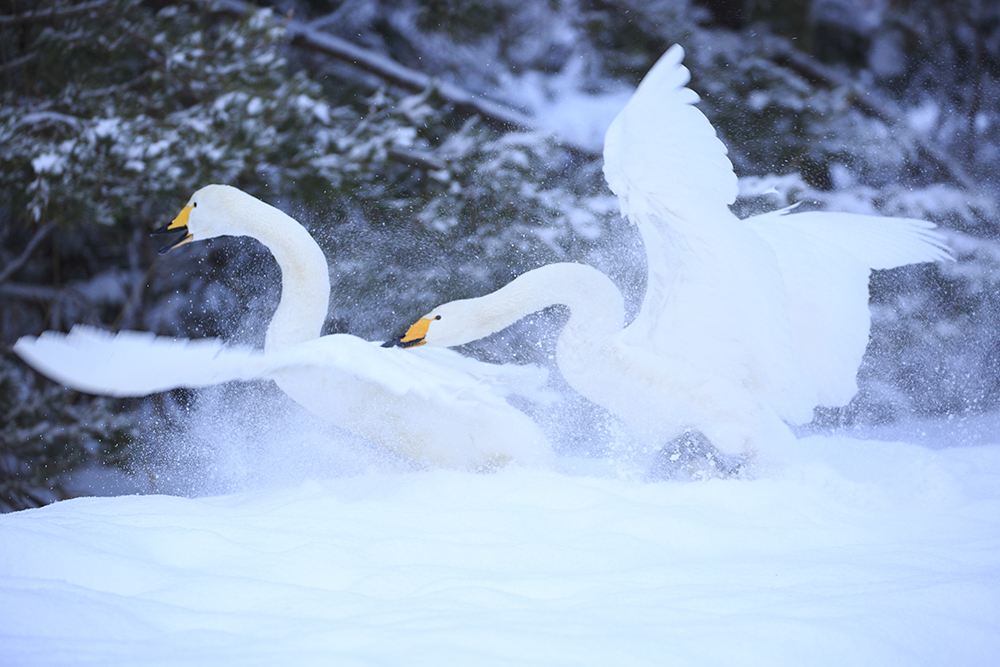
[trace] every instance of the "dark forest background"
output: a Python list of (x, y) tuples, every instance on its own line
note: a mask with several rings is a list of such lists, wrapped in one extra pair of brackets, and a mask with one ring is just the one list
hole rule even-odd
[[(112, 0), (0, 0), (0, 509), (18, 509), (77, 494), (73, 472), (105, 465), (141, 471), (149, 428), (139, 416), (156, 412), (159, 426), (183, 413), (190, 391), (126, 401), (79, 395), (34, 373), (10, 352), (17, 338), (84, 322), (108, 328), (259, 343), (277, 296), (278, 271), (266, 250), (245, 239), (193, 244), (162, 258), (148, 232), (170, 220), (196, 189), (211, 182), (230, 183), (291, 213), (313, 232), (330, 257), (334, 291), (327, 329), (383, 340), (439, 302), (486, 293), (527, 269), (561, 259), (586, 261), (610, 273), (636, 308), (644, 287), (642, 249), (603, 182), (600, 155), (603, 129), (650, 66), (673, 42), (682, 44), (702, 106), (727, 145), (741, 182), (740, 215), (800, 202), (808, 207), (926, 218), (946, 229), (958, 262), (878, 273), (873, 279), (874, 331), (857, 398), (846, 408), (818, 410), (817, 427), (989, 413), (1000, 403), (1000, 257), (997, 171), (1000, 143), (1000, 3), (970, 0), (547, 0), (292, 0), (279, 2)], [(551, 311), (468, 350), (485, 358), (549, 363), (547, 346), (562, 314)], [(516, 345), (529, 336), (543, 345)]]

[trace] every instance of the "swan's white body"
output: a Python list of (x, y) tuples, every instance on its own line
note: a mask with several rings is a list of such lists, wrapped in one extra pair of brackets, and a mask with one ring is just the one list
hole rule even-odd
[(328, 307), (330, 290), (326, 259), (309, 233), (290, 216), (232, 187), (213, 185), (198, 191), (172, 226), (189, 233), (182, 241), (226, 235), (250, 235), (272, 251), (282, 271), (282, 295), (266, 335), (264, 351), (227, 346), (216, 340), (187, 341), (131, 331), (113, 335), (88, 327), (76, 327), (69, 335), (53, 332), (20, 339), (13, 349), (29, 363), (53, 379), (85, 392), (121, 396), (135, 396), (180, 387), (201, 387), (229, 380), (272, 379), (291, 398), (319, 416), (413, 460), (435, 465), (472, 469), (492, 468), (512, 460), (527, 462), (543, 460), (551, 453), (542, 432), (527, 416), (508, 404), (502, 396), (510, 386), (524, 380), (538, 382), (538, 373), (528, 368), (505, 370), (452, 353), (419, 357), (344, 334), (319, 337)]
[(572, 314), (557, 343), (557, 364), (572, 388), (616, 414), (653, 445), (660, 445), (690, 429), (702, 431), (724, 454), (785, 452), (795, 440), (785, 423), (809, 422), (817, 405), (844, 405), (857, 391), (855, 376), (869, 336), (868, 282), (870, 271), (950, 257), (930, 222), (839, 213), (770, 213), (741, 221), (728, 208), (737, 195), (737, 181), (725, 149), (709, 122), (693, 105), (698, 95), (685, 87), (690, 76), (681, 63), (683, 51), (675, 45), (654, 66), (606, 134), (604, 175), (620, 201), (623, 215), (637, 225), (644, 240), (648, 262), (648, 287), (638, 316), (626, 329), (620, 292), (601, 272), (580, 265), (556, 264), (528, 272), (489, 296), (441, 305), (411, 329), (404, 341), (451, 347), (488, 335), (536, 310), (556, 303), (569, 306)]

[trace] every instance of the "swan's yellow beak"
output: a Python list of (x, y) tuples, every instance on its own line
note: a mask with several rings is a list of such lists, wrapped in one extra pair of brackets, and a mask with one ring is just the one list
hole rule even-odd
[(415, 347), (425, 344), (425, 339), (430, 325), (433, 319), (429, 318), (422, 318), (412, 325), (401, 338), (399, 343), (400, 347)]
[(183, 235), (175, 242), (162, 248), (158, 254), (164, 254), (170, 250), (185, 244), (193, 240), (193, 236), (188, 230), (188, 221), (193, 205), (186, 205), (172, 222), (161, 228), (155, 230), (150, 234), (155, 235), (159, 235), (177, 232), (183, 232)]

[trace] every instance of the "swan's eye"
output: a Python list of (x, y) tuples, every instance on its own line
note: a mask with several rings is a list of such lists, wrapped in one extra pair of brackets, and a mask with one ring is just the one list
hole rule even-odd
[(436, 315), (434, 319), (436, 320), (440, 320), (442, 319), (441, 315)]

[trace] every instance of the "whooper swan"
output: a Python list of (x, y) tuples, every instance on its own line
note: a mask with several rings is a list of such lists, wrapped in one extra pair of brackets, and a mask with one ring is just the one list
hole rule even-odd
[(175, 220), (162, 230), (183, 235), (168, 250), (192, 241), (228, 235), (251, 236), (266, 246), (275, 256), (282, 275), (280, 302), (266, 332), (264, 351), (228, 346), (217, 340), (185, 340), (127, 331), (116, 335), (79, 325), (68, 334), (47, 331), (39, 337), (22, 337), (13, 349), (37, 370), (66, 385), (85, 392), (117, 396), (136, 396), (179, 387), (200, 387), (231, 380), (272, 379), (289, 397), (320, 417), (413, 460), (426, 464), (467, 469), (490, 469), (509, 461), (536, 462), (549, 458), (550, 448), (535, 422), (503, 400), (504, 387), (535, 374), (525, 367), (509, 375), (494, 365), (477, 362), (447, 350), (447, 355), (418, 357), (344, 334), (320, 335), (328, 308), (330, 285), (326, 258), (310, 234), (296, 220), (234, 187), (211, 184), (196, 192)]
[(443, 304), (415, 323), (399, 341), (402, 346), (455, 346), (491, 334), (533, 312), (553, 304), (567, 305), (572, 313), (557, 342), (557, 365), (569, 384), (581, 394), (622, 418), (642, 440), (658, 448), (690, 431), (700, 431), (724, 454), (782, 455), (794, 451), (794, 437), (786, 423), (810, 422), (815, 405), (842, 406), (857, 392), (856, 374), (869, 337), (868, 281), (871, 270), (950, 258), (942, 239), (926, 221), (842, 213), (778, 211), (740, 221), (729, 209), (737, 194), (737, 181), (725, 148), (706, 117), (693, 105), (700, 98), (685, 86), (689, 79), (681, 47), (674, 46), (656, 63), (607, 131), (604, 151), (606, 180), (619, 199), (623, 216), (638, 226), (647, 252), (648, 286), (637, 318), (625, 328), (623, 298), (612, 282), (598, 270), (578, 264), (554, 264), (527, 272), (491, 295)]

